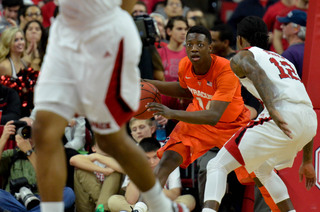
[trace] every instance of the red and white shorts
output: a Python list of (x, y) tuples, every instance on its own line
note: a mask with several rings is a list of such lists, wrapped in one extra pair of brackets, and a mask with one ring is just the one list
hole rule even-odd
[(81, 28), (81, 31), (67, 27), (59, 19), (55, 22), (50, 30), (50, 36), (47, 51), (41, 69), (41, 73), (36, 86), (35, 93), (35, 110), (44, 110), (53, 112), (63, 117), (69, 121), (73, 117), (75, 113), (87, 117), (91, 124), (94, 131), (103, 134), (107, 134), (115, 132), (132, 117), (133, 111), (138, 110), (140, 94), (140, 73), (138, 67), (141, 51), (141, 41), (135, 25), (129, 14), (119, 9), (115, 12), (117, 18), (109, 18), (107, 23), (92, 27), (86, 31)]

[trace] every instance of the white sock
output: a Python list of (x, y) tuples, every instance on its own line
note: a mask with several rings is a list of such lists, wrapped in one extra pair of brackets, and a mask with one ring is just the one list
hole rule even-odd
[(143, 199), (147, 204), (150, 211), (155, 212), (161, 212), (165, 211), (168, 212), (172, 211), (172, 207), (171, 202), (164, 194), (162, 191), (162, 188), (159, 182), (157, 180), (155, 184), (150, 190), (141, 193)]
[(64, 202), (41, 202), (40, 204), (41, 212), (64, 212)]
[(296, 210), (289, 210), (291, 211), (287, 211), (290, 212), (296, 212)]
[(208, 208), (204, 208), (203, 207), (202, 212), (216, 212), (218, 211)]

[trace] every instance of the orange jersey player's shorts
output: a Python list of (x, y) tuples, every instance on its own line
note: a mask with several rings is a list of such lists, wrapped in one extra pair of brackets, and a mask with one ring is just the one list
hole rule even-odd
[[(175, 151), (183, 157), (183, 162), (179, 167), (185, 168), (199, 157), (205, 153), (209, 150), (214, 147), (222, 148), (222, 147), (241, 127), (246, 126), (249, 121), (250, 121), (249, 117), (250, 113), (248, 109), (244, 107), (243, 111), (235, 121), (226, 123), (220, 122), (214, 126), (206, 125), (192, 124), (180, 121), (169, 136), (167, 141), (165, 145), (157, 151), (158, 157), (161, 158), (165, 151), (170, 150)], [(186, 111), (191, 111), (194, 109), (191, 103)]]

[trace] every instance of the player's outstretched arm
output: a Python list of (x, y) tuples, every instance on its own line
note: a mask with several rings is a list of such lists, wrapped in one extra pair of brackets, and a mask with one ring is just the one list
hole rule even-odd
[(301, 165), (299, 169), (299, 179), (301, 183), (305, 175), (306, 180), (305, 185), (307, 189), (308, 190), (309, 190), (315, 185), (316, 179), (314, 167), (312, 161), (313, 163), (313, 138), (309, 143), (304, 146), (303, 151), (303, 160)]
[(180, 82), (168, 82), (156, 80), (154, 80), (143, 79), (141, 80), (152, 84), (158, 89), (161, 94), (174, 97), (181, 98), (193, 98), (192, 94), (191, 93), (188, 89), (182, 88), (179, 83)]
[(241, 78), (248, 77), (253, 83), (263, 101), (266, 106), (271, 117), (280, 129), (290, 138), (292, 138), (291, 132), (287, 124), (284, 120), (279, 112), (275, 108), (274, 103), (274, 99), (276, 99), (275, 92), (275, 87), (272, 82), (267, 76), (264, 71), (260, 66), (255, 60), (253, 55), (250, 51), (244, 50), (236, 54), (232, 59), (230, 63), (232, 69), (237, 76)]

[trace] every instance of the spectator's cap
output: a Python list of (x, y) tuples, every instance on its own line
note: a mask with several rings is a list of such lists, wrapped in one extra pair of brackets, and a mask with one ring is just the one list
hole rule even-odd
[(306, 26), (307, 13), (303, 11), (299, 10), (293, 10), (289, 12), (286, 17), (278, 17), (277, 20), (281, 23), (292, 23), (290, 22), (297, 24), (301, 26)]

